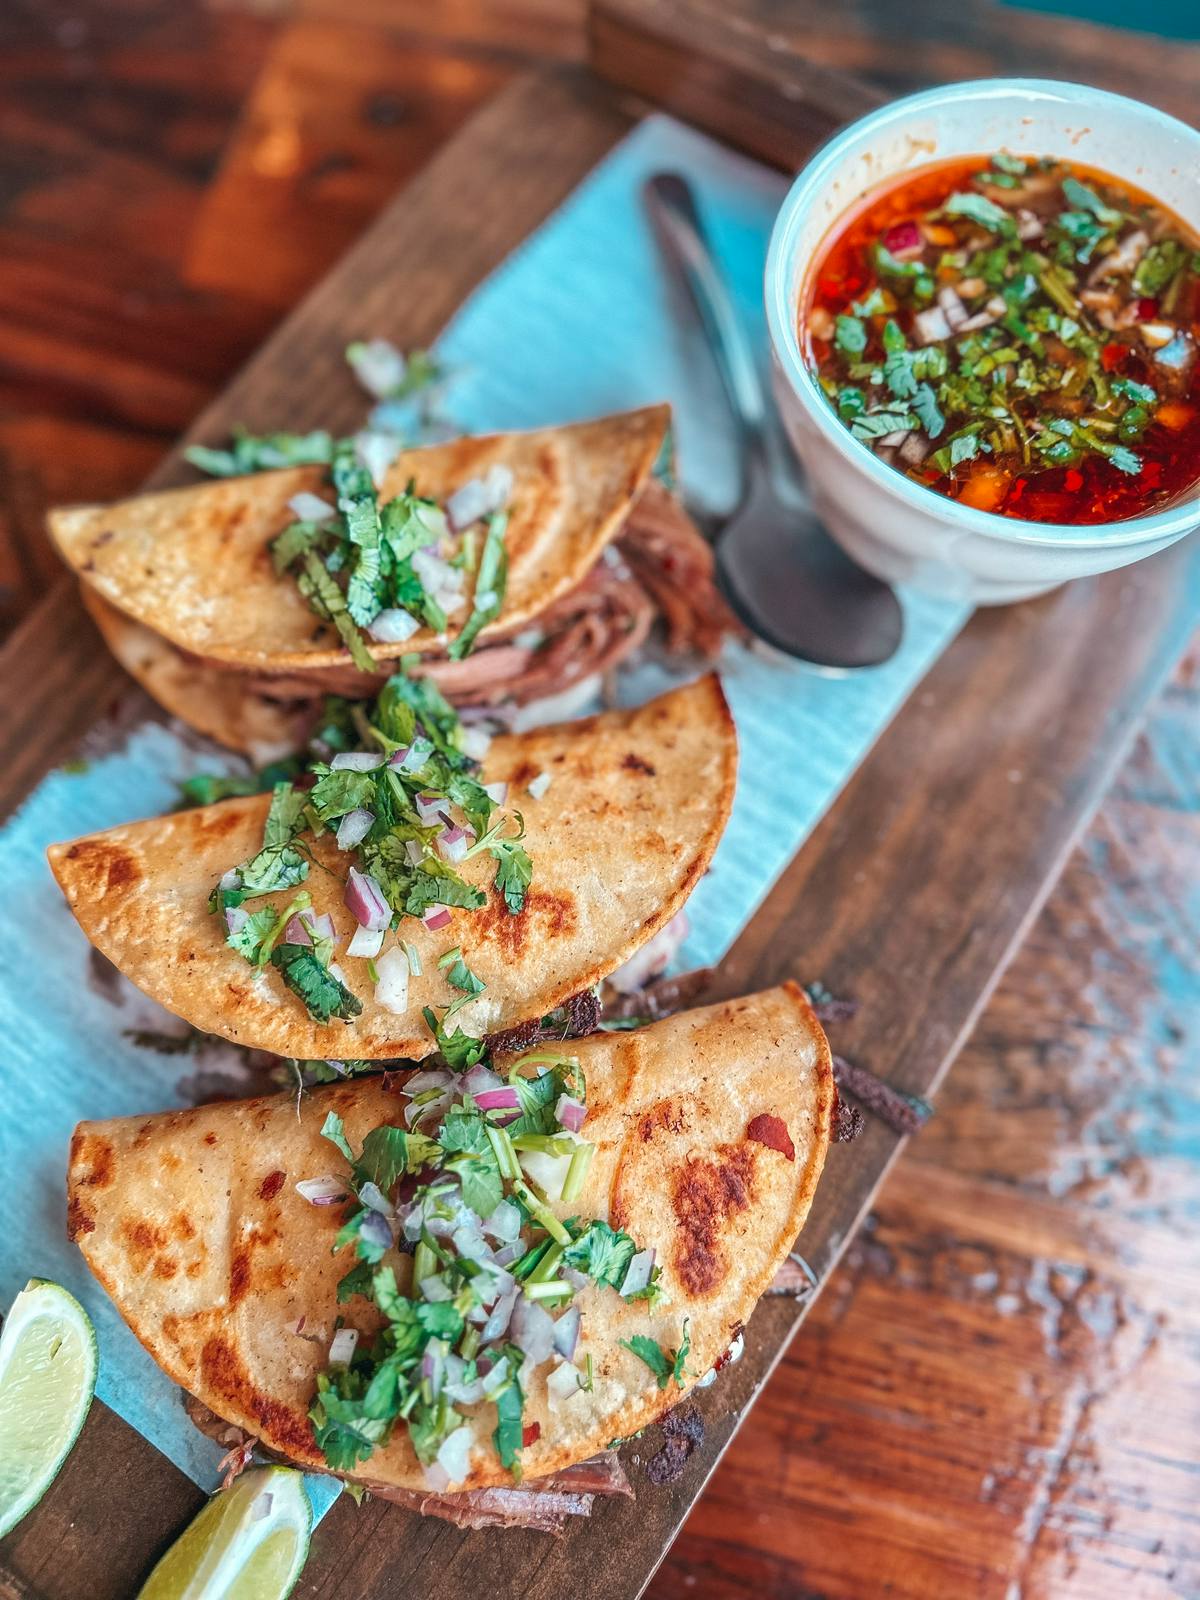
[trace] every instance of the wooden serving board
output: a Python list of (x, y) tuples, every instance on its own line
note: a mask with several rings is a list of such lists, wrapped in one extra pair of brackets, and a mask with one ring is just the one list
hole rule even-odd
[[(1021, 606), (978, 615), (911, 697), (735, 946), (721, 973), (719, 992), (733, 994), (794, 977), (856, 996), (860, 1015), (838, 1034), (839, 1047), (904, 1089), (932, 1095), (1100, 796), (1146, 704), (1185, 645), (1200, 598), (1200, 546), (1194, 540), (1144, 564)], [(554, 208), (643, 112), (643, 103), (577, 69), (525, 77), (496, 99), (410, 186), (193, 428), (189, 438), (216, 439), (238, 422), (254, 429), (353, 426), (362, 407), (340, 353), (364, 329), (408, 345), (429, 343), (471, 287)], [(630, 1600), (641, 1592), (807, 1309), (777, 1299), (762, 1303), (748, 1328), (746, 1358), (696, 1399), (706, 1419), (706, 1440), (675, 1487), (649, 1486), (637, 1461), (658, 1447), (626, 1447), (638, 1503), (610, 1502), (558, 1541), (518, 1532), (467, 1534), (379, 1503), (338, 1503), (318, 1531), (299, 1595), (451, 1600), (467, 1593), (538, 1600)], [(201, 1502), (197, 1490), (142, 1438), (98, 1403), (61, 1478), (0, 1551), (0, 1594), (42, 1600), (127, 1597)], [(655, 68), (644, 85), (783, 164), (792, 164), (842, 112), (858, 112), (876, 98), (864, 85), (814, 72), (750, 31), (728, 57), (715, 9), (668, 0), (638, 8), (638, 22), (670, 12), (677, 30), (673, 52), (657, 33)], [(0, 656), (7, 693), (0, 705), (0, 809), (5, 815), (103, 713), (123, 683), (65, 579)], [(802, 1243), (804, 1255), (825, 1281), (903, 1142), (873, 1121), (856, 1145), (834, 1148)], [(595, 39), (608, 75), (624, 77), (621, 41), (633, 0), (608, 0), (594, 12)], [(751, 135), (724, 120), (734, 85), (739, 102), (758, 106)], [(185, 475), (176, 452), (150, 481), (167, 485)]]

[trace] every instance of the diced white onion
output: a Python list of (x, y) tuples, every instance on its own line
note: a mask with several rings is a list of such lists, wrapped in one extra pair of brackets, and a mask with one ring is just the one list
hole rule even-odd
[(376, 970), (380, 976), (374, 990), (376, 1003), (392, 1014), (401, 1015), (407, 1010), (410, 972), (407, 957), (402, 949), (394, 946), (379, 959)]
[(471, 1428), (465, 1424), (454, 1429), (440, 1445), (436, 1458), (437, 1463), (447, 1475), (449, 1484), (463, 1481), (468, 1476), (472, 1437)]
[(914, 329), (921, 344), (926, 345), (949, 339), (952, 334), (950, 324), (942, 307), (934, 306), (917, 313), (914, 319)]
[(360, 463), (369, 474), (377, 489), (382, 488), (388, 471), (400, 452), (402, 441), (395, 433), (367, 428), (355, 435), (354, 440), (356, 455)]
[(492, 743), (492, 736), (484, 727), (463, 727), (459, 737), (459, 747), (466, 756), (475, 761), (483, 761), (487, 755)]
[(547, 771), (542, 771), (527, 785), (528, 793), (535, 799), (539, 800), (544, 797), (552, 782), (552, 774)]
[(403, 385), (407, 372), (407, 359), (392, 341), (379, 337), (353, 343), (346, 350), (346, 358), (361, 385), (376, 399), (385, 399)]
[(318, 1205), (332, 1204), (348, 1197), (348, 1189), (345, 1180), (331, 1176), (322, 1176), (316, 1178), (301, 1180), (295, 1186), (298, 1193), (311, 1204)]
[(365, 772), (376, 770), (384, 764), (386, 758), (382, 753), (359, 751), (335, 753), (330, 762), (331, 770), (343, 770)]
[(337, 515), (337, 507), (319, 496), (304, 490), (287, 501), (289, 508), (300, 522), (323, 523)]
[(378, 642), (391, 643), (403, 643), (418, 631), (421, 625), (418, 619), (404, 608), (388, 608), (379, 612), (367, 627), (368, 635)]
[(328, 1359), (331, 1366), (348, 1366), (354, 1354), (359, 1337), (359, 1330), (345, 1327), (337, 1330), (330, 1344)]
[(485, 791), (496, 805), (503, 806), (506, 801), (509, 787), (507, 783), (497, 782), (483, 785)]
[(576, 1367), (570, 1361), (564, 1361), (549, 1374), (546, 1381), (549, 1404), (555, 1408), (569, 1400), (573, 1395), (579, 1392), (581, 1375)]
[(347, 955), (364, 959), (373, 959), (380, 953), (387, 930), (383, 928), (373, 930), (360, 926), (356, 930), (347, 948)]
[(337, 829), (336, 840), (339, 848), (347, 851), (353, 849), (363, 840), (375, 821), (374, 813), (364, 808), (357, 808), (345, 814), (341, 819)]
[[(545, 1195), (552, 1203), (561, 1197), (562, 1190), (572, 1158), (568, 1155), (557, 1157), (541, 1151), (522, 1151), (517, 1152), (519, 1163), (528, 1177)], [(565, 1132), (557, 1136), (561, 1139), (574, 1139)]]
[(512, 1340), (535, 1367), (549, 1359), (554, 1347), (554, 1321), (541, 1305), (520, 1293), (512, 1313), (510, 1335)]

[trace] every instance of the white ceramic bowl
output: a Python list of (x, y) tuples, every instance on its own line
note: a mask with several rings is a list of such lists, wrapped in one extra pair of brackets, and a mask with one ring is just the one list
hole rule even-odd
[(1163, 548), (1200, 526), (1200, 491), (1153, 515), (1101, 525), (1075, 526), (1026, 522), (968, 508), (916, 483), (875, 457), (835, 416), (804, 359), (798, 336), (798, 311), (810, 264), (831, 227), (864, 193), (896, 175), (936, 161), (1006, 149), (1018, 154), (1057, 156), (1105, 171), (1150, 193), (1200, 233), (1200, 133), (1139, 102), (1082, 86), (1037, 80), (999, 79), (954, 84), (902, 99), (852, 124), (825, 145), (796, 179), (776, 220), (767, 261), (765, 291), (778, 401), (787, 430), (807, 472), (815, 504), (828, 529), (861, 564), (889, 580), (978, 603), (1003, 603), (1051, 589), (1066, 579), (1118, 568)]

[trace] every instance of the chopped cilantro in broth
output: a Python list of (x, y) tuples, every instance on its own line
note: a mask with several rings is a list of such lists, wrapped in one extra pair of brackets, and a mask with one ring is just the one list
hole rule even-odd
[(1026, 520), (1078, 524), (1105, 522), (1153, 512), (1192, 488), (1200, 475), (1200, 245), (1183, 223), (1147, 196), (1100, 173), (1057, 161), (1024, 159), (1004, 152), (927, 167), (870, 198), (835, 231), (816, 266), (802, 332), (822, 388), (844, 425), (880, 457), (916, 481), (971, 507)]
[[(403, 1428), (434, 1491), (468, 1477), (470, 1452), (490, 1444), (502, 1466), (520, 1480), (527, 1400), (544, 1385), (551, 1414), (594, 1385), (587, 1321), (575, 1298), (588, 1288), (650, 1310), (664, 1301), (659, 1268), (633, 1238), (603, 1221), (556, 1215), (578, 1200), (594, 1148), (579, 1129), (586, 1119), (586, 1081), (576, 1058), (539, 1050), (516, 1061), (501, 1075), (481, 1060), (463, 1074), (452, 1067), (418, 1071), (404, 1085), (406, 1124), (375, 1127), (355, 1151), (339, 1115), (330, 1112), (321, 1131), (349, 1165), (349, 1204), (333, 1247), (349, 1261), (336, 1295), (350, 1325), (361, 1322), (366, 1301), (375, 1333), (351, 1341), (353, 1349), (320, 1373), (310, 1415), (318, 1445), (334, 1472), (354, 1471)], [(651, 1370), (660, 1389), (684, 1383), (690, 1338), (685, 1318), (677, 1349), (665, 1350), (647, 1335), (636, 1333), (625, 1346)]]

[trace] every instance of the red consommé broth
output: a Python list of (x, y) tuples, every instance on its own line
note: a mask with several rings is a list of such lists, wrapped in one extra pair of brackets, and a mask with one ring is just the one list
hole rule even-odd
[[(1193, 364), (1185, 394), (1176, 394), (1167, 412), (1170, 427), (1155, 418), (1135, 446), (1143, 467), (1135, 477), (1119, 472), (1101, 457), (1090, 456), (1073, 465), (1054, 467), (1034, 463), (1008, 471), (1000, 484), (995, 464), (985, 456), (943, 475), (932, 469), (912, 470), (906, 475), (946, 497), (1015, 519), (1070, 524), (1105, 523), (1153, 513), (1180, 499), (1200, 481), (1200, 362)], [(980, 155), (930, 165), (902, 175), (865, 196), (838, 220), (819, 246), (800, 297), (799, 336), (808, 364), (819, 376), (828, 373), (834, 346), (811, 332), (812, 313), (820, 307), (834, 319), (886, 280), (878, 275), (871, 254), (873, 243), (897, 224), (926, 217), (990, 167), (991, 157)], [(1062, 163), (1071, 175), (1118, 193), (1132, 206), (1151, 206), (1192, 251), (1198, 248), (1195, 232), (1151, 195), (1104, 172), (1070, 161)], [(1100, 331), (1104, 372), (1154, 386), (1159, 375), (1145, 353), (1124, 335)], [(1200, 278), (1192, 273), (1186, 302), (1172, 319), (1200, 341)], [(892, 314), (910, 336), (912, 313), (902, 307)]]

